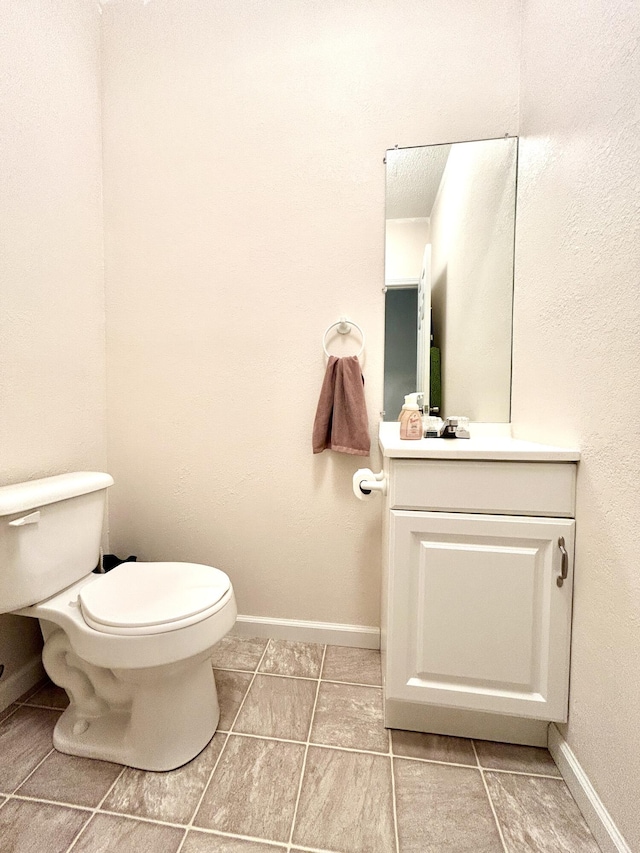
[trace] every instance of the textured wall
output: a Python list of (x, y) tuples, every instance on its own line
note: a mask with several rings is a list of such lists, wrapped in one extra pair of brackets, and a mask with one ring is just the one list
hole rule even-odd
[[(67, 0), (63, 3), (9, 0), (0, 6), (0, 268), (1, 295), (0, 332), (0, 483), (5, 484), (76, 469), (102, 469), (105, 462), (105, 356), (102, 230), (99, 71), (99, 16), (96, 4), (87, 0)], [(15, 617), (0, 617), (0, 663), (6, 663), (5, 680), (23, 665), (37, 648), (39, 630), (33, 621)]]
[(636, 2), (528, 0), (525, 6), (522, 82), (521, 173), (516, 265), (513, 419), (518, 435), (580, 447), (583, 455), (579, 468), (570, 720), (565, 736), (632, 849), (640, 851), (640, 726), (640, 573), (637, 566), (640, 549), (640, 367), (638, 343), (640, 304), (640, 222), (639, 209), (640, 115), (638, 111), (640, 12)]
[(514, 0), (470, 0), (459, 7), (443, 0), (331, 0), (324, 2), (237, 0), (116, 0), (104, 9), (104, 133), (110, 471), (115, 477), (111, 518), (115, 547), (148, 558), (190, 559), (218, 564), (232, 575), (241, 613), (375, 625), (379, 619), (380, 507), (353, 500), (350, 475), (364, 460), (330, 454), (311, 456), (311, 428), (324, 368), (321, 340), (324, 329), (344, 313), (363, 326), (368, 339), (364, 370), (372, 436), (382, 404), (384, 157), (386, 148), (516, 132), (520, 4)]

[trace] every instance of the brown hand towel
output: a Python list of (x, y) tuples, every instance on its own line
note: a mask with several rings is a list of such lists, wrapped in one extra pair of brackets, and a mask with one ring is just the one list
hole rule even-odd
[(366, 456), (370, 454), (370, 439), (364, 393), (364, 381), (357, 356), (341, 357), (330, 356), (327, 366), (316, 413), (313, 430), (313, 453), (320, 453), (326, 448), (343, 453)]

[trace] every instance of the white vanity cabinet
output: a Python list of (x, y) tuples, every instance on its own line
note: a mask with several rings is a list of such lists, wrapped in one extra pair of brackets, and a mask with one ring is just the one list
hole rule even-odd
[(382, 638), (385, 691), (385, 723), (391, 727), (536, 744), (545, 743), (547, 722), (567, 720), (574, 539), (574, 502), (577, 453), (505, 439), (499, 441), (433, 440), (396, 443), (381, 438), (387, 480)]

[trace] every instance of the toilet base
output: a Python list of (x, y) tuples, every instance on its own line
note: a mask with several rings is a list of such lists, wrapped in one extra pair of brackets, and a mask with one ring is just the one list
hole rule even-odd
[(204, 749), (214, 735), (219, 719), (219, 705), (209, 650), (193, 658), (160, 667), (110, 670), (97, 667), (81, 659), (73, 652), (63, 631), (57, 630), (48, 636), (43, 654), (43, 662), (52, 681), (65, 689), (70, 699), (70, 705), (63, 713), (54, 729), (53, 744), (57, 750), (72, 755), (103, 760), (151, 771), (172, 770), (188, 762)]
[[(53, 745), (59, 751), (67, 754), (113, 762), (149, 771), (165, 771), (174, 769), (190, 761), (206, 747), (215, 733), (219, 717), (218, 703), (214, 683), (205, 705), (196, 717), (191, 708), (188, 717), (172, 702), (168, 715), (158, 713), (158, 705), (150, 705), (148, 712), (141, 713), (135, 701), (130, 710), (110, 709), (98, 717), (88, 719), (73, 703), (64, 711), (54, 729)], [(209, 660), (204, 664), (204, 672), (214, 674)], [(146, 732), (144, 738), (135, 734), (142, 726)], [(204, 697), (200, 696), (198, 701), (203, 702)]]

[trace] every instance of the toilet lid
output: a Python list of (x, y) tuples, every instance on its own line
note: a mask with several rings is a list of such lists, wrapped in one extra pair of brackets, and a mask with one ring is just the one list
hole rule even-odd
[(227, 574), (215, 568), (199, 564), (176, 562), (128, 562), (119, 565), (96, 581), (83, 587), (78, 595), (83, 615), (88, 624), (111, 633), (121, 630), (126, 634), (132, 629), (154, 633), (153, 626), (166, 626), (165, 630), (171, 630), (171, 623), (197, 620), (198, 614), (211, 610), (229, 591), (231, 585)]

